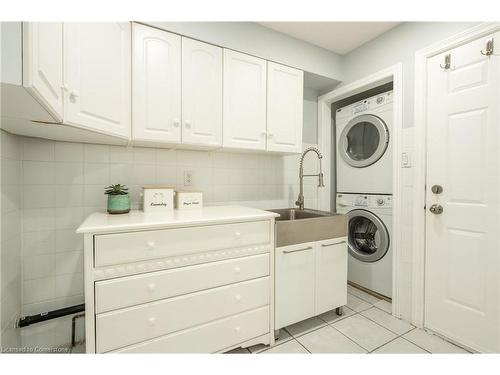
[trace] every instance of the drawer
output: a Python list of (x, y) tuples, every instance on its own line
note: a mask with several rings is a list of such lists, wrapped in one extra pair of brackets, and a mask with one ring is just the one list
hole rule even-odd
[(234, 223), (231, 224), (177, 228), (171, 229), (98, 235), (94, 237), (95, 249), (95, 266), (100, 267), (168, 257), (212, 251), (220, 249), (233, 248), (266, 243), (270, 242), (270, 226), (269, 221), (260, 221), (256, 222)]
[(269, 305), (270, 301), (270, 283), (269, 276), (257, 279), (163, 300), (133, 307), (96, 315), (96, 352), (105, 352), (120, 348), (219, 319), (240, 313), (249, 310)]
[(239, 258), (168, 270), (102, 281), (95, 283), (95, 297), (96, 313), (100, 313), (171, 297), (265, 276), (269, 275), (270, 268), (270, 254), (261, 254), (253, 256)]
[(214, 353), (263, 335), (270, 332), (270, 314), (269, 307), (266, 306), (261, 308), (243, 313), (185, 330), (117, 350), (114, 352), (123, 353)]

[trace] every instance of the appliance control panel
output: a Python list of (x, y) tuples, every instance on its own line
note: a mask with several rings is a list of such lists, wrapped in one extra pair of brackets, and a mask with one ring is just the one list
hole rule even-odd
[(346, 194), (338, 193), (337, 196), (337, 204), (343, 207), (368, 208), (392, 208), (392, 195), (381, 195), (359, 194)]
[(385, 93), (365, 99), (356, 103), (352, 104), (352, 116), (362, 112), (379, 107), (392, 102), (392, 91), (390, 91)]

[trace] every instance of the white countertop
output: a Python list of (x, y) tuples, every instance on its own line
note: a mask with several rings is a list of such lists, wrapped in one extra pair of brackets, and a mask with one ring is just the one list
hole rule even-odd
[(166, 213), (144, 213), (143, 211), (133, 210), (126, 214), (119, 214), (111, 215), (105, 212), (97, 212), (90, 215), (79, 227), (76, 232), (79, 233), (99, 233), (121, 231), (151, 229), (157, 229), (190, 225), (223, 223), (235, 221), (245, 221), (264, 220), (279, 216), (278, 214), (271, 212), (253, 208), (241, 206), (209, 206), (194, 210), (176, 210)]

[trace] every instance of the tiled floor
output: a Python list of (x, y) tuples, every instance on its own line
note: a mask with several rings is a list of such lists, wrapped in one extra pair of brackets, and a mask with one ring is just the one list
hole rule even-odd
[(344, 308), (344, 314), (340, 317), (336, 315), (335, 311), (330, 311), (319, 316), (300, 322), (281, 330), (280, 338), (272, 348), (264, 345), (258, 345), (245, 349), (235, 349), (229, 353), (266, 353), (273, 354), (282, 353), (286, 354), (309, 353), (439, 353), (469, 353), (463, 349), (423, 330), (416, 328), (407, 322), (396, 318), (391, 315), (391, 303), (381, 300), (353, 287), (349, 286), (347, 304)]

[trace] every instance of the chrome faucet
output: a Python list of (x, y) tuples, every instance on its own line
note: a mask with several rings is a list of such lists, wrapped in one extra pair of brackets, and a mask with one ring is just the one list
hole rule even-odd
[[(310, 147), (303, 151), (300, 159), (299, 170), (300, 190), (297, 201), (295, 203), (299, 208), (299, 210), (304, 210), (304, 206), (303, 183), (303, 177), (318, 177), (318, 187), (324, 187), (324, 180), (322, 170), (322, 165), (321, 160), (323, 156), (317, 147)], [(313, 151), (317, 154), (319, 161), (319, 174), (304, 174), (303, 167), (303, 163), (305, 155), (311, 151)]]

